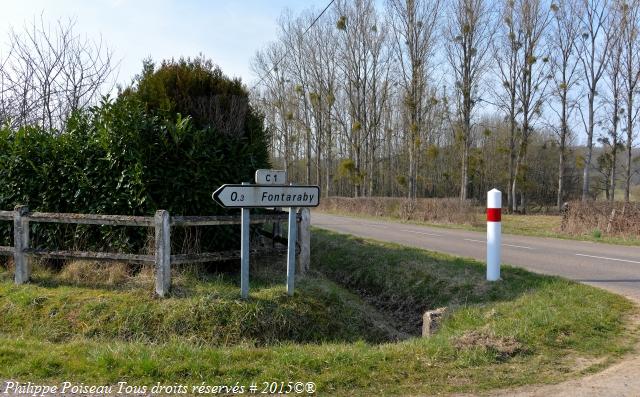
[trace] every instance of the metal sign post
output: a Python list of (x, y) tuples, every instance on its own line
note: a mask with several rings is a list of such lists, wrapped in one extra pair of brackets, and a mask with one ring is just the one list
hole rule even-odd
[[(249, 263), (250, 229), (250, 208), (242, 208), (241, 211), (241, 279), (241, 296), (244, 300), (248, 298), (249, 290)], [(243, 183), (244, 185), (249, 183)]]
[(297, 218), (297, 212), (295, 207), (289, 208), (288, 229), (288, 239), (287, 262), (287, 294), (291, 297), (294, 293), (295, 270), (296, 266), (296, 250)]
[(248, 298), (249, 290), (249, 269), (250, 219), (249, 214), (250, 208), (289, 207), (288, 230), (287, 279), (287, 295), (293, 295), (294, 289), (296, 261), (297, 207), (314, 207), (319, 205), (320, 190), (318, 186), (300, 185), (285, 185), (275, 184), (276, 179), (285, 179), (286, 175), (277, 170), (258, 170), (265, 173), (256, 172), (256, 180), (274, 180), (272, 184), (251, 185), (247, 183), (237, 184), (226, 184), (217, 189), (212, 195), (213, 199), (223, 207), (232, 208), (241, 208), (242, 225), (241, 230), (241, 295), (244, 299)]

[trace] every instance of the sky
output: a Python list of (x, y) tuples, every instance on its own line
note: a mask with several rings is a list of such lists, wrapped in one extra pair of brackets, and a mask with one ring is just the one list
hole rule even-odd
[(277, 19), (285, 8), (289, 8), (295, 15), (308, 8), (323, 9), (329, 0), (88, 0), (0, 0), (2, 7), (0, 14), (0, 54), (5, 54), (8, 44), (7, 33), (11, 27), (19, 31), (27, 23), (40, 20), (41, 14), (46, 23), (55, 24), (56, 20), (72, 18), (76, 20), (75, 32), (95, 40), (103, 40), (114, 52), (114, 58), (120, 62), (118, 83), (126, 86), (141, 69), (143, 59), (150, 57), (155, 61), (183, 56), (196, 56), (201, 53), (215, 62), (229, 77), (240, 77), (245, 84), (251, 84), (259, 79), (250, 70), (250, 62), (255, 52), (277, 38)]

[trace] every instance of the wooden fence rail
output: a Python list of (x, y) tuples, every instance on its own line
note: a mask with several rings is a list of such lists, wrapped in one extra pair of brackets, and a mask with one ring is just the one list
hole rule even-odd
[[(240, 251), (213, 252), (193, 254), (171, 254), (171, 227), (211, 226), (241, 224), (240, 216), (179, 216), (171, 217), (167, 210), (158, 210), (154, 216), (132, 216), (62, 213), (32, 212), (25, 206), (16, 206), (14, 211), (0, 211), (0, 221), (14, 221), (14, 246), (0, 246), (0, 255), (13, 256), (15, 267), (15, 284), (22, 284), (29, 281), (31, 272), (30, 257), (36, 257), (66, 259), (83, 259), (123, 261), (131, 263), (155, 263), (155, 292), (163, 298), (169, 291), (171, 284), (171, 264), (200, 263), (240, 258)], [(146, 227), (153, 227), (155, 231), (155, 255), (149, 255), (101, 252), (53, 250), (36, 249), (30, 247), (29, 225), (32, 222)], [(297, 241), (298, 247), (298, 273), (303, 274), (309, 267), (309, 225), (309, 208), (302, 208), (297, 216), (299, 232)], [(254, 215), (250, 218), (252, 224), (272, 223), (277, 224), (288, 219), (288, 213), (281, 213)], [(274, 233), (271, 237), (276, 241), (282, 242), (282, 238)], [(251, 252), (258, 253), (259, 249)]]

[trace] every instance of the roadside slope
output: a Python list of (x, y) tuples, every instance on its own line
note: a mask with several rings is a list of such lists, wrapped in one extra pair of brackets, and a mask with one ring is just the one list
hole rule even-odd
[[(579, 241), (571, 241), (547, 238), (504, 235), (503, 258), (508, 263), (541, 273), (559, 275), (609, 290), (625, 296), (640, 306), (640, 249)], [(313, 212), (312, 224), (316, 227), (344, 233), (474, 258), (484, 261), (485, 256), (484, 233), (450, 229), (441, 229), (384, 221), (374, 221), (348, 217), (322, 214)], [(560, 383), (548, 385), (535, 385), (469, 394), (453, 394), (454, 397), (484, 396), (509, 397), (599, 397), (603, 396), (632, 397), (640, 396), (640, 357), (637, 353), (640, 349), (637, 342), (635, 348), (616, 363), (600, 372)], [(634, 338), (638, 338), (640, 327), (640, 317), (636, 311), (628, 326)], [(602, 367), (609, 363), (603, 362)]]
[[(602, 288), (640, 301), (640, 248), (636, 247), (548, 238), (525, 236), (503, 235), (502, 259), (504, 263), (515, 265), (539, 273), (560, 276)], [(484, 261), (486, 257), (486, 233), (454, 229), (444, 229), (386, 221), (379, 221), (313, 212), (311, 219), (313, 226), (338, 232), (426, 249)]]

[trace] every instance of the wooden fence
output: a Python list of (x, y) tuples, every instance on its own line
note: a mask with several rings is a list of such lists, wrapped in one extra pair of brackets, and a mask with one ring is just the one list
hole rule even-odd
[[(31, 272), (30, 257), (69, 259), (88, 259), (122, 261), (132, 263), (155, 263), (155, 292), (162, 297), (167, 294), (171, 285), (171, 265), (208, 262), (239, 258), (240, 251), (213, 252), (171, 255), (171, 227), (232, 225), (241, 223), (240, 216), (171, 216), (167, 210), (158, 210), (154, 216), (132, 216), (62, 213), (32, 212), (25, 206), (16, 206), (14, 211), (0, 211), (0, 221), (14, 221), (14, 246), (0, 246), (0, 255), (13, 256), (15, 267), (15, 284), (22, 284), (29, 281)], [(105, 252), (75, 251), (35, 249), (30, 247), (29, 224), (34, 222), (145, 227), (153, 227), (155, 231), (155, 255), (147, 255)], [(309, 268), (310, 232), (310, 217), (308, 208), (302, 208), (297, 216), (299, 233), (297, 241), (298, 247), (298, 274), (304, 273)], [(288, 214), (281, 212), (272, 214), (251, 215), (251, 224), (278, 223), (288, 219)], [(275, 241), (279, 240), (274, 233), (271, 238)], [(258, 249), (251, 252), (258, 253)]]

